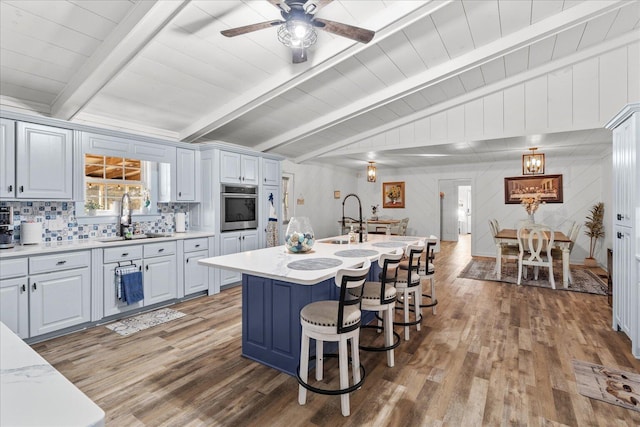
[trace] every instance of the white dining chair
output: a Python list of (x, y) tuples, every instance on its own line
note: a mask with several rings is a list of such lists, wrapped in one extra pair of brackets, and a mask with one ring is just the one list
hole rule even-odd
[[(519, 251), (518, 246), (505, 243), (502, 243), (497, 240), (497, 236), (499, 229), (498, 221), (494, 219), (490, 219), (489, 222), (490, 231), (493, 239), (496, 246), (500, 245), (501, 256), (503, 261), (511, 260), (517, 262), (519, 258)], [(495, 272), (497, 275), (498, 264), (496, 261)], [(501, 263), (502, 266), (505, 263)]]
[(523, 273), (523, 267), (528, 266), (534, 267), (534, 280), (538, 280), (539, 267), (544, 267), (549, 269), (549, 281), (553, 289), (555, 289), (555, 282), (553, 274), (553, 258), (551, 254), (554, 241), (554, 233), (552, 229), (544, 225), (532, 225), (524, 225), (518, 229), (517, 236), (519, 246), (518, 269), (518, 275), (517, 284), (520, 285)]

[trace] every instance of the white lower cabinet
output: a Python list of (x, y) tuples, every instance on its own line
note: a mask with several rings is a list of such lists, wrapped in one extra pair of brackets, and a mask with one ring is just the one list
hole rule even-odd
[(4, 324), (21, 338), (28, 338), (29, 334), (28, 315), (28, 305), (27, 276), (0, 280), (0, 319)]
[(194, 293), (208, 290), (209, 286), (209, 268), (198, 263), (198, 260), (203, 259), (208, 257), (208, 238), (201, 238), (199, 239), (189, 239), (184, 241), (184, 296), (189, 295)]
[[(259, 245), (258, 233), (257, 230), (244, 230), (246, 231), (229, 232), (221, 233), (220, 242), (221, 240), (221, 255), (225, 255), (258, 249)], [(242, 274), (238, 272), (222, 269), (220, 269), (221, 278), (220, 282), (221, 286), (232, 284), (241, 281)]]
[(65, 271), (55, 272), (30, 276), (29, 280), (30, 300), (30, 335), (33, 337), (90, 321), (91, 292), (89, 267), (87, 267)]
[(144, 301), (145, 306), (177, 298), (176, 241), (167, 242), (151, 243), (143, 245), (143, 252), (144, 256), (143, 265)]
[(143, 307), (144, 300), (129, 305), (118, 298), (118, 284), (116, 280), (116, 268), (120, 266), (127, 265), (132, 263), (139, 268), (142, 268), (142, 259), (133, 259), (128, 262), (112, 263), (103, 265), (103, 285), (104, 317), (124, 313), (139, 308)]

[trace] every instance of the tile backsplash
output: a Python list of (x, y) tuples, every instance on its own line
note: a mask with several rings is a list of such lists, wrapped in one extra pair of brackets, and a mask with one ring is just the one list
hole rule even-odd
[[(0, 202), (0, 206), (10, 206), (13, 210), (14, 239), (15, 243), (20, 243), (20, 230), (22, 222), (37, 222), (43, 224), (42, 241), (47, 242), (114, 237), (117, 231), (117, 223), (79, 224), (76, 218), (74, 202), (52, 201), (12, 202)], [(153, 221), (135, 221), (134, 215), (134, 229), (136, 234), (153, 233), (170, 233), (175, 231), (174, 214), (180, 212), (186, 213), (186, 227), (189, 228), (189, 205), (174, 203), (157, 203), (157, 212), (160, 216)]]

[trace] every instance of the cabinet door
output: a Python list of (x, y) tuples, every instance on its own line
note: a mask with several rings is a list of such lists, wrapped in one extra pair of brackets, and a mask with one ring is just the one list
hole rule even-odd
[(32, 337), (90, 321), (91, 288), (89, 267), (72, 270), (31, 276), (29, 281), (30, 285), (30, 333)]
[(72, 131), (47, 126), (18, 122), (17, 127), (16, 164), (20, 167), (17, 167), (17, 197), (24, 199), (72, 199)]
[(2, 118), (0, 121), (0, 198), (15, 198), (15, 121)]
[(263, 184), (267, 185), (280, 186), (280, 162), (276, 160), (262, 158), (262, 168)]
[[(103, 292), (104, 314), (105, 317), (122, 313), (139, 308), (143, 307), (144, 300), (136, 303), (128, 305), (124, 302), (118, 299), (118, 292), (116, 286), (116, 282), (115, 269), (119, 263), (103, 264)], [(133, 260), (133, 263), (139, 266), (143, 266), (141, 260)]]
[(615, 227), (613, 239), (613, 272), (612, 276), (613, 282), (613, 309), (614, 321), (620, 329), (633, 339), (631, 327), (632, 308), (635, 306), (635, 299), (633, 293), (632, 270), (634, 267), (632, 263), (634, 259), (632, 252), (632, 241), (633, 237), (631, 229), (626, 227)]
[(254, 156), (242, 155), (241, 158), (241, 162), (242, 182), (246, 184), (259, 184), (259, 158)]
[(176, 196), (178, 201), (195, 201), (196, 197), (196, 178), (195, 155), (195, 151), (186, 149), (178, 148), (177, 151), (177, 191)]
[(259, 237), (257, 231), (253, 231), (249, 232), (242, 232), (241, 249), (242, 252), (247, 251), (255, 250), (259, 248)]
[[(242, 236), (240, 232), (233, 232), (229, 233), (221, 233), (221, 255), (225, 255), (237, 253), (241, 251)], [(241, 273), (224, 269), (220, 269), (221, 275), (221, 285), (226, 285), (239, 282), (241, 279)]]
[(614, 206), (614, 220), (616, 225), (621, 225), (629, 227), (633, 226), (633, 218), (635, 186), (636, 162), (636, 121), (633, 116), (619, 126), (613, 131), (613, 154)]
[(177, 284), (176, 261), (175, 255), (170, 256), (165, 256), (154, 258), (144, 260), (144, 305), (146, 306), (176, 298), (177, 296)]
[(28, 315), (28, 307), (27, 276), (18, 278), (0, 280), (0, 320), (15, 333), (21, 338), (29, 338)]
[(221, 182), (226, 183), (240, 183), (242, 179), (241, 165), (240, 158), (240, 154), (231, 152), (221, 151), (220, 154), (220, 178)]
[(208, 257), (208, 250), (195, 252), (186, 253), (184, 257), (185, 258), (184, 273), (184, 296), (197, 292), (208, 290), (209, 283), (208, 276), (208, 267), (205, 266), (198, 263), (198, 260), (203, 259)]

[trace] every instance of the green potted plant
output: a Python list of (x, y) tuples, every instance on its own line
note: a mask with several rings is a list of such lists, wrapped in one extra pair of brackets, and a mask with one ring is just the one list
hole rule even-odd
[(600, 202), (592, 206), (586, 219), (585, 226), (586, 228), (585, 233), (590, 239), (589, 256), (585, 260), (584, 265), (590, 267), (597, 267), (598, 263), (594, 256), (598, 239), (604, 237), (605, 233), (603, 221), (604, 217), (604, 203)]
[(96, 211), (97, 209), (101, 209), (101, 205), (95, 201), (93, 200), (89, 200), (85, 202), (84, 207), (88, 214), (88, 215), (92, 216), (96, 215)]

